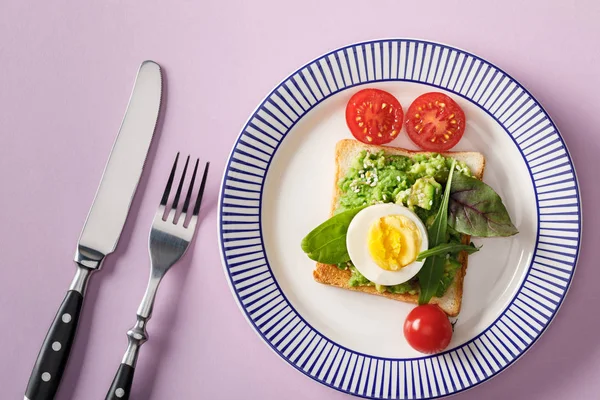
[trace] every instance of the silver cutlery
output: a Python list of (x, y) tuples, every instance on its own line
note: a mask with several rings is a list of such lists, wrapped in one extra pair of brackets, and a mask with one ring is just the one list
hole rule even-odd
[(154, 133), (159, 113), (162, 93), (162, 80), (160, 66), (152, 61), (144, 61), (139, 68), (127, 109), (80, 237), (74, 259), (77, 268), (75, 276), (43, 342), (25, 392), (25, 400), (40, 400), (53, 399), (57, 391), (71, 351), (74, 340), (88, 281), (92, 273), (100, 269), (106, 256), (115, 250), (132, 203)]
[(127, 332), (128, 340), (128, 346), (105, 400), (129, 399), (136, 364), (140, 347), (148, 340), (146, 325), (151, 317), (155, 298), (160, 282), (171, 266), (178, 262), (188, 249), (196, 231), (199, 211), (207, 179), (209, 163), (206, 163), (197, 196), (191, 214), (189, 209), (193, 194), (199, 162), (196, 160), (188, 190), (180, 214), (178, 208), (190, 159), (188, 155), (171, 207), (167, 206), (176, 172), (179, 155), (178, 153), (173, 166), (166, 187), (153, 221), (149, 237), (150, 269), (150, 277), (145, 294), (137, 311), (137, 320), (134, 326)]

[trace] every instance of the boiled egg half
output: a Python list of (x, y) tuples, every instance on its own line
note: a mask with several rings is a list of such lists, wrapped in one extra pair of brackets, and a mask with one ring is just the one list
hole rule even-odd
[(381, 285), (389, 286), (398, 284), (408, 281), (416, 275), (423, 265), (423, 261), (416, 261), (417, 254), (428, 249), (428, 240), (426, 227), (416, 214), (404, 206), (390, 203), (370, 206), (360, 211), (352, 220), (349, 226), (346, 239), (347, 250), (351, 260), (360, 273), (372, 282)]

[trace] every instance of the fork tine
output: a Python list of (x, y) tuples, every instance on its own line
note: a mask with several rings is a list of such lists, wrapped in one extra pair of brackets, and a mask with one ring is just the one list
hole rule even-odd
[(188, 155), (181, 177), (175, 197), (173, 201), (172, 208), (175, 212), (176, 212), (180, 197), (187, 170), (189, 162), (190, 156)]
[(179, 155), (180, 153), (178, 152), (175, 159), (167, 184), (160, 203), (161, 206), (166, 207), (168, 200), (173, 181), (177, 166)]
[(199, 163), (199, 159), (197, 159), (195, 165), (192, 176), (187, 193), (182, 210), (182, 215), (186, 216), (192, 194), (195, 182), (198, 167)]
[(198, 216), (199, 212), (206, 183), (210, 163), (208, 161), (205, 166), (203, 175), (196, 202), (193, 212), (193, 216)]

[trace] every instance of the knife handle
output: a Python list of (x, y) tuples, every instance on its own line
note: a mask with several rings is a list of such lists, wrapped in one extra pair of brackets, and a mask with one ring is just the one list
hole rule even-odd
[(90, 270), (78, 265), (78, 270), (70, 289), (66, 294), (55, 316), (43, 342), (28, 383), (25, 395), (25, 400), (49, 400), (54, 399), (64, 372), (73, 344), (82, 308), (86, 284), (89, 278)]
[(119, 367), (106, 397), (105, 400), (128, 400), (129, 398), (134, 376), (135, 368), (132, 366), (122, 363)]
[(53, 399), (57, 391), (73, 344), (83, 302), (83, 294), (69, 289), (52, 323), (40, 350), (27, 387), (26, 394), (27, 399), (34, 400)]

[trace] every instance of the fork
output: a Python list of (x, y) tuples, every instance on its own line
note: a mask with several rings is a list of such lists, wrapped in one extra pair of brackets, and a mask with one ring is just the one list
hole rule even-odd
[(179, 156), (178, 152), (163, 195), (153, 221), (149, 238), (149, 249), (151, 264), (150, 277), (146, 291), (137, 312), (137, 320), (134, 326), (127, 332), (128, 340), (127, 348), (105, 400), (129, 399), (136, 364), (140, 347), (148, 340), (146, 326), (151, 316), (158, 287), (162, 279), (171, 266), (178, 262), (187, 250), (196, 230), (199, 211), (207, 178), (209, 163), (205, 165), (202, 179), (191, 217), (188, 212), (189, 208), (199, 163), (197, 158), (187, 193), (180, 214), (177, 213), (182, 190), (190, 159), (188, 155), (172, 205), (168, 209), (167, 205), (175, 175)]

